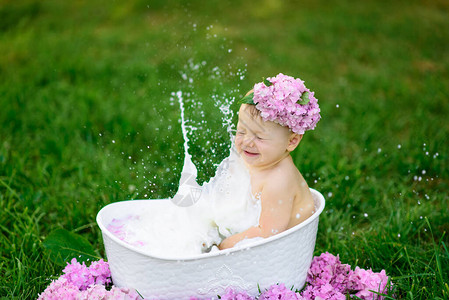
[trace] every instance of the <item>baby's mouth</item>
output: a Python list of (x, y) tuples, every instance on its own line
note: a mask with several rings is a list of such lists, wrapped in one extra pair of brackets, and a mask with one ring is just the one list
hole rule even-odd
[(259, 155), (259, 153), (251, 152), (252, 151), (243, 150), (243, 152), (246, 156), (250, 157), (254, 157)]

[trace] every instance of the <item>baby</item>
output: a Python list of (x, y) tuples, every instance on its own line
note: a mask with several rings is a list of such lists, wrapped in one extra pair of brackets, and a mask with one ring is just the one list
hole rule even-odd
[(219, 246), (220, 249), (230, 248), (242, 240), (258, 237), (266, 238), (290, 228), (302, 222), (311, 216), (314, 211), (314, 202), (307, 183), (296, 167), (290, 154), (299, 144), (306, 130), (314, 129), (320, 118), (320, 110), (314, 94), (305, 87), (303, 81), (280, 73), (276, 76), (257, 84), (242, 100), (235, 139), (235, 147), (243, 160), (250, 174), (252, 194), (261, 200), (261, 212), (258, 225), (224, 239)]

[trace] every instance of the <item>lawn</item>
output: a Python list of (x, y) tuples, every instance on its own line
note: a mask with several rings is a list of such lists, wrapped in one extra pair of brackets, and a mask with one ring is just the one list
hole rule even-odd
[(176, 192), (183, 156), (180, 112), (172, 93), (182, 91), (186, 99), (186, 115), (192, 128), (191, 144), (194, 160), (200, 171), (200, 181), (206, 181), (215, 173), (215, 166), (228, 154), (229, 144), (222, 122), (221, 105), (244, 95), (255, 83), (280, 72), (302, 78), (320, 101), (322, 119), (315, 130), (307, 133), (292, 157), (310, 186), (322, 192), (327, 202), (321, 218), (315, 253), (329, 252), (340, 255), (342, 262), (379, 271), (384, 268), (395, 284), (397, 299), (449, 299), (449, 140), (449, 30), (449, 4), (445, 1), (285, 1), (275, 0), (249, 1), (156, 1), (152, 0), (114, 1), (0, 0), (0, 271), (0, 296), (9, 299), (35, 299), (63, 268), (50, 260), (42, 242), (53, 229), (62, 228), (80, 234), (93, 244), (99, 257), (104, 255), (101, 233), (95, 222), (97, 211), (108, 203), (128, 199), (170, 197)]

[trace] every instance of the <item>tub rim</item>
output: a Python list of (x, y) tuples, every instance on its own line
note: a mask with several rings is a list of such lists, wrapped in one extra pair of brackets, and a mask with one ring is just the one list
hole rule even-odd
[(317, 219), (324, 209), (325, 205), (325, 200), (323, 195), (318, 191), (312, 188), (309, 188), (313, 195), (317, 195), (320, 206), (313, 215), (301, 223), (282, 232), (261, 240), (255, 241), (250, 245), (244, 245), (213, 252), (182, 256), (168, 256), (155, 255), (149, 252), (127, 243), (117, 237), (108, 230), (101, 220), (102, 216), (108, 207), (115, 205), (119, 205), (122, 203), (133, 201), (139, 202), (158, 201), (168, 201), (168, 199), (149, 199), (127, 200), (119, 201), (108, 204), (102, 208), (101, 208), (96, 217), (96, 221), (103, 235), (105, 234), (116, 243), (130, 250), (138, 253), (144, 256), (156, 259), (168, 261), (177, 261), (175, 262), (195, 260), (225, 255), (226, 256), (232, 253), (247, 250), (280, 239), (297, 231), (306, 226)]

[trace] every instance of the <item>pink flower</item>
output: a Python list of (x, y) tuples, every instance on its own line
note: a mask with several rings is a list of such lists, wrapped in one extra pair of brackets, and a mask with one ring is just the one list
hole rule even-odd
[(109, 296), (111, 297), (106, 299), (115, 299), (120, 300), (118, 299), (131, 300), (141, 300), (142, 298), (136, 291), (131, 289), (125, 288), (120, 288), (113, 286), (109, 292)]
[(312, 263), (307, 276), (307, 282), (310, 284), (302, 294), (305, 299), (314, 299), (317, 297), (325, 299), (345, 299), (344, 295), (349, 293), (353, 294), (362, 299), (382, 299), (384, 298), (371, 291), (386, 293), (386, 285), (389, 279), (384, 270), (377, 274), (371, 270), (365, 270), (357, 267), (353, 272), (348, 264), (341, 264), (339, 257), (326, 252), (317, 257), (313, 258)]
[(279, 284), (281, 285), (273, 285), (259, 296), (258, 300), (289, 300), (296, 300), (301, 299), (299, 295), (291, 290), (286, 288), (284, 284)]
[(74, 285), (67, 282), (63, 277), (50, 284), (42, 294), (40, 294), (38, 300), (91, 300), (140, 300), (142, 299), (136, 291), (125, 288), (120, 288), (113, 286), (108, 292), (104, 285), (92, 285), (87, 289), (82, 291)]
[(223, 296), (222, 294), (220, 300), (253, 300), (253, 298), (249, 296), (246, 292), (235, 292), (232, 288), (228, 288)]
[(81, 265), (74, 257), (63, 270), (63, 274), (56, 280), (51, 282), (44, 292), (40, 294), (38, 299), (53, 300), (66, 299), (70, 300), (111, 299), (119, 299), (130, 300), (141, 299), (137, 292), (129, 289), (119, 288), (113, 286), (110, 291), (106, 290), (106, 285), (111, 283), (111, 275), (108, 263), (102, 260), (92, 262), (88, 268), (83, 261)]
[(67, 281), (75, 286), (82, 291), (94, 284), (106, 284), (111, 283), (109, 265), (101, 259), (98, 261), (92, 262), (90, 267), (87, 267), (84, 262), (81, 265), (74, 257), (68, 265), (63, 269), (63, 273), (64, 273), (61, 277), (66, 279)]
[(385, 298), (372, 292), (373, 291), (379, 293), (387, 293), (387, 288), (388, 277), (383, 269), (380, 273), (374, 273), (371, 269), (367, 270), (362, 269), (358, 267), (356, 267), (353, 275), (356, 279), (360, 286), (357, 293), (355, 295), (362, 299), (381, 299)]
[(316, 286), (310, 285), (301, 293), (302, 299), (307, 300), (345, 300), (346, 296), (342, 293), (336, 290), (333, 286), (328, 283), (325, 284)]
[[(280, 73), (275, 77), (266, 79), (272, 84), (268, 86), (262, 82), (254, 85), (254, 92), (253, 101), (257, 108), (261, 113), (261, 117), (266, 121), (273, 121), (283, 126), (288, 126), (294, 133), (302, 134), (307, 130), (313, 130), (320, 119), (320, 111), (317, 100), (314, 96), (314, 93), (305, 87), (304, 83), (301, 79), (297, 79)], [(309, 101), (304, 104), (300, 104), (306, 97)]]
[(77, 262), (76, 258), (72, 258), (70, 265), (69, 263), (63, 270), (64, 275), (60, 277), (67, 279), (67, 281), (81, 290), (86, 290), (90, 285), (94, 283), (94, 281), (90, 273), (88, 268), (83, 261), (82, 265), (78, 262)]
[(71, 300), (76, 298), (79, 293), (79, 288), (67, 281), (67, 279), (61, 277), (57, 280), (52, 281), (42, 294), (39, 295), (38, 300), (57, 300), (64, 299)]
[(76, 298), (78, 300), (140, 300), (142, 299), (138, 293), (132, 290), (125, 288), (120, 288), (113, 286), (108, 292), (104, 285), (93, 285), (86, 290), (79, 292)]
[(105, 297), (107, 297), (109, 293), (110, 292), (106, 290), (104, 285), (93, 285), (86, 290), (79, 293), (78, 298), (79, 299), (87, 299), (108, 299)]
[[(313, 258), (307, 277), (308, 285), (300, 294), (286, 288), (284, 284), (272, 285), (257, 298), (259, 300), (345, 300), (347, 296), (356, 296), (362, 299), (373, 299), (380, 300), (385, 298), (375, 293), (387, 293), (388, 277), (384, 270), (378, 273), (356, 267), (353, 272), (349, 265), (340, 263), (339, 257), (327, 252)], [(60, 276), (57, 280), (53, 280), (43, 293), (39, 295), (39, 300), (57, 300), (61, 299), (76, 300), (106, 299), (135, 300), (142, 299), (135, 290), (112, 286), (108, 291), (105, 286), (111, 283), (109, 264), (101, 259), (92, 263), (88, 268), (83, 261), (82, 265), (74, 258), (63, 270), (64, 274)], [(237, 292), (232, 289), (227, 289), (225, 294), (221, 296), (221, 300), (256, 300), (244, 292)], [(198, 300), (196, 297), (190, 300)]]
[(103, 284), (103, 285), (111, 283), (111, 274), (108, 263), (100, 259), (100, 260), (92, 262), (90, 266), (89, 265), (89, 270), (92, 277), (94, 278), (95, 284)]

